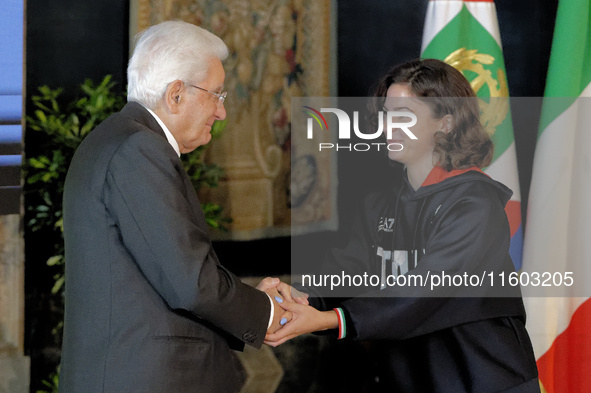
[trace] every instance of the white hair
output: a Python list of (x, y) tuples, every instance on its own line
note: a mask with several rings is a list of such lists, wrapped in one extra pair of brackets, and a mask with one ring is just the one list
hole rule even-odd
[(208, 31), (192, 24), (180, 21), (167, 21), (150, 27), (136, 37), (137, 43), (132, 57), (129, 62), (127, 71), (128, 81), (128, 101), (136, 101), (151, 109), (155, 108), (165, 92), (168, 84), (176, 80), (197, 84), (206, 78), (210, 60), (216, 57), (223, 61), (228, 55), (228, 48), (221, 39)]

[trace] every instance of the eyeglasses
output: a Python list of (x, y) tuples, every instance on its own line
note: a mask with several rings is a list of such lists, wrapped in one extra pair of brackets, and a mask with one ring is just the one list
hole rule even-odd
[(206, 92), (216, 97), (218, 100), (217, 105), (219, 109), (224, 103), (227, 96), (227, 92), (218, 93), (210, 91), (201, 87), (190, 84), (187, 83), (187, 85)]

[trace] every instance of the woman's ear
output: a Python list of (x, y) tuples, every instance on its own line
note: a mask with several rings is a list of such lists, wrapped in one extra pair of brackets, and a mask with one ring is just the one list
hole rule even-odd
[(184, 87), (184, 83), (179, 80), (175, 80), (169, 84), (166, 90), (164, 98), (165, 103), (170, 112), (174, 114), (178, 113), (179, 107), (182, 102), (183, 98), (182, 91)]
[(453, 130), (455, 123), (452, 115), (450, 114), (446, 114), (440, 121), (440, 131), (441, 131), (447, 134), (451, 131)]

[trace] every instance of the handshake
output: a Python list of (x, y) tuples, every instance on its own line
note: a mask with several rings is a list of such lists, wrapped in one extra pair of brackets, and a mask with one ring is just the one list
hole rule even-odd
[(303, 334), (312, 332), (338, 328), (338, 318), (335, 311), (320, 311), (310, 306), (308, 300), (308, 295), (297, 290), (276, 278), (267, 277), (260, 282), (256, 288), (267, 293), (272, 298), (274, 309), (273, 320), (267, 331), (265, 338), (265, 344), (275, 347), (283, 343), (288, 340)]

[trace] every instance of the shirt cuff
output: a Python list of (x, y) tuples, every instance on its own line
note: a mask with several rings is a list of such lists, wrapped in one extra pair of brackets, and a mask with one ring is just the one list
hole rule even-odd
[(265, 292), (270, 302), (271, 307), (270, 311), (270, 315), (267, 329), (269, 329), (272, 323), (274, 316), (274, 306), (273, 301), (270, 296), (270, 295)]
[(339, 330), (338, 339), (342, 339), (346, 337), (346, 322), (343, 311), (341, 308), (335, 308), (333, 309), (337, 314)]

